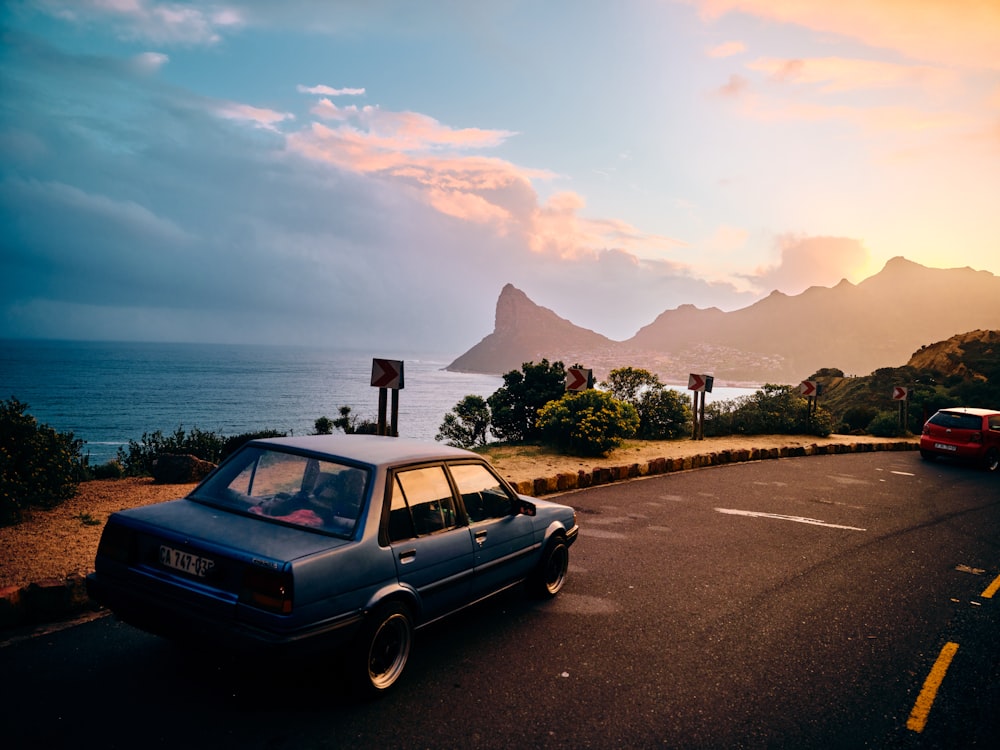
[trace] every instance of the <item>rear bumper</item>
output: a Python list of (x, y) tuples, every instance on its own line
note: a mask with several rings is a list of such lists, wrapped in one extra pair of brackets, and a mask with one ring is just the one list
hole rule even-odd
[(945, 439), (921, 436), (920, 447), (921, 451), (944, 457), (951, 457), (967, 461), (979, 461), (984, 459), (987, 447), (978, 443), (954, 443)]
[(171, 596), (168, 592), (155, 592), (97, 573), (91, 573), (86, 578), (87, 593), (92, 600), (108, 609), (121, 620), (149, 633), (173, 639), (215, 644), (225, 649), (238, 651), (266, 649), (308, 652), (343, 647), (351, 641), (362, 623), (362, 612), (346, 614), (323, 623), (297, 627), (281, 626), (281, 616), (274, 615), (276, 626), (271, 629), (240, 620), (248, 605), (233, 602), (221, 607), (216, 604), (205, 606), (188, 597)]

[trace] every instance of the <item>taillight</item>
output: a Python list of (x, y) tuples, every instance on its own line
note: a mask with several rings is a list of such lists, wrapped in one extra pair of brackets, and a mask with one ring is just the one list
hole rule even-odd
[(969, 437), (969, 442), (973, 443), (977, 443), (981, 444), (983, 440), (981, 432), (972, 432)]
[(291, 573), (263, 568), (250, 568), (244, 573), (243, 584), (243, 589), (240, 597), (243, 602), (268, 611), (283, 614), (291, 614), (293, 603), (293, 582)]
[(127, 527), (112, 523), (108, 523), (102, 533), (97, 550), (97, 559), (103, 558), (126, 564), (131, 563), (135, 546), (133, 532)]

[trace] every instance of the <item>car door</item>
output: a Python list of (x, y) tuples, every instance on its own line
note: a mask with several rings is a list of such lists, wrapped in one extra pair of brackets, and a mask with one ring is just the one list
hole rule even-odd
[(452, 490), (443, 466), (439, 464), (397, 471), (393, 474), (388, 525), (388, 536), (395, 562), (398, 580), (416, 590), (422, 602), (424, 620), (433, 619), (465, 604), (471, 599), (474, 570), (473, 545), (466, 526), (456, 511)]
[(528, 575), (534, 563), (534, 527), (533, 518), (514, 512), (514, 498), (504, 484), (484, 463), (449, 463), (449, 470), (461, 496), (469, 521), (468, 533), (474, 546), (475, 570), (474, 590), (477, 597), (484, 596)]

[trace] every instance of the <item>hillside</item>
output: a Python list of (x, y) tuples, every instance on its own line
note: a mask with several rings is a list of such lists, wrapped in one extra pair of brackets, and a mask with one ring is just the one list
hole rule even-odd
[(628, 365), (649, 369), (667, 382), (686, 382), (689, 372), (713, 373), (717, 383), (796, 383), (823, 367), (836, 367), (851, 375), (864, 375), (882, 367), (896, 367), (929, 342), (942, 341), (961, 331), (1000, 329), (1000, 276), (968, 268), (931, 269), (899, 257), (890, 260), (881, 272), (855, 285), (845, 280), (833, 287), (813, 287), (794, 297), (776, 292), (748, 307), (730, 312), (685, 305), (664, 312), (626, 341), (617, 342), (578, 326), (539, 306), (508, 283), (498, 299), (495, 330), (449, 366), (449, 370), (500, 374), (541, 358), (593, 368), (600, 378), (613, 368)]

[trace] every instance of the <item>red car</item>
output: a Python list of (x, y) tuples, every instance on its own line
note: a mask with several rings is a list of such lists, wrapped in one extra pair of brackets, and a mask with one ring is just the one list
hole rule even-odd
[(1000, 411), (976, 408), (956, 407), (937, 411), (924, 425), (920, 441), (920, 452), (923, 459), (932, 460), (940, 456), (950, 457), (973, 462), (992, 472), (1000, 468)]

